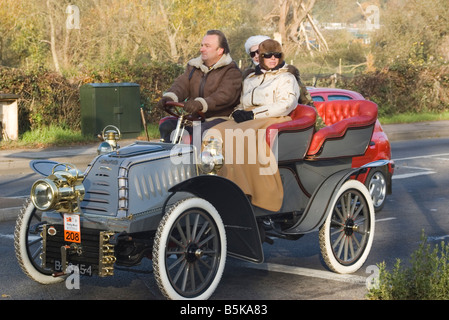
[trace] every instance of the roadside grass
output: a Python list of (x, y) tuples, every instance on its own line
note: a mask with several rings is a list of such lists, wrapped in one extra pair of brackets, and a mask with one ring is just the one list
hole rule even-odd
[(444, 112), (438, 113), (429, 112), (416, 114), (417, 113), (406, 113), (389, 116), (382, 116), (378, 118), (381, 124), (409, 123), (421, 122), (426, 121), (430, 121), (449, 120), (449, 111)]
[[(0, 140), (0, 149), (31, 148), (42, 148), (54, 146), (64, 146), (94, 143), (99, 140), (95, 137), (81, 135), (81, 131), (76, 131), (54, 126), (37, 129), (39, 130), (28, 131), (22, 134), (17, 141), (8, 141)], [(445, 112), (437, 113), (422, 113), (418, 114), (408, 113), (389, 116), (384, 116), (379, 118), (380, 124), (408, 123), (412, 123), (426, 121), (430, 121), (449, 120), (449, 111)], [(151, 140), (159, 139), (158, 124), (150, 123), (146, 125), (149, 138)], [(137, 140), (146, 140), (147, 136), (143, 129)]]
[[(48, 126), (50, 127), (45, 127), (35, 130), (26, 132), (19, 136), (19, 139), (15, 141), (0, 140), (0, 149), (17, 149), (21, 148), (34, 149), (51, 147), (56, 146), (61, 146), (84, 145), (99, 142), (98, 137), (83, 135), (80, 130), (78, 131), (55, 126)], [(150, 140), (159, 139), (158, 125), (154, 124), (147, 125), (147, 130)], [(146, 140), (147, 138), (146, 134), (143, 130), (135, 140)]]

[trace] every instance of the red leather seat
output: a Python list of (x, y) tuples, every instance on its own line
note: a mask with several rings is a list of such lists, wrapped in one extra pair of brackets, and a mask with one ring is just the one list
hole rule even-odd
[(311, 127), (315, 125), (317, 115), (315, 110), (312, 106), (298, 104), (296, 108), (289, 115), (292, 119), (291, 121), (270, 125), (266, 130), (266, 140), (268, 145), (271, 146), (269, 141), (274, 141), (275, 136), (283, 132), (296, 131), (303, 130)]
[(348, 100), (346, 101), (338, 101), (316, 102), (314, 103), (318, 112), (327, 126), (316, 132), (313, 137), (308, 151), (307, 156), (314, 156), (320, 153), (324, 143), (328, 140), (338, 139), (344, 137), (349, 129), (374, 126), (377, 118), (378, 110), (376, 103), (366, 100)]

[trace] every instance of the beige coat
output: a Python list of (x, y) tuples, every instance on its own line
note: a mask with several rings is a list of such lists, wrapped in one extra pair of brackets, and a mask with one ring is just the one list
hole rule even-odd
[(252, 204), (258, 207), (275, 212), (279, 211), (282, 205), (283, 199), (283, 189), (277, 163), (277, 155), (268, 146), (265, 141), (265, 136), (260, 137), (258, 129), (265, 133), (265, 129), (270, 125), (292, 120), (289, 116), (283, 116), (281, 117), (256, 119), (239, 123), (232, 120), (223, 122), (215, 126), (206, 133), (206, 139), (212, 137), (223, 140), (223, 147), (224, 165), (217, 174), (236, 183), (245, 194), (249, 196)]
[(273, 153), (266, 143), (265, 138), (258, 135), (259, 129), (264, 134), (266, 128), (272, 124), (283, 122), (292, 120), (288, 115), (297, 106), (299, 95), (299, 88), (296, 78), (284, 67), (277, 70), (264, 72), (258, 75), (254, 73), (249, 75), (244, 81), (240, 104), (237, 109), (253, 110), (255, 114), (254, 120), (237, 123), (233, 120), (224, 122), (214, 127), (208, 132), (209, 136), (221, 137), (223, 143), (224, 165), (218, 174), (236, 183), (250, 198), (253, 205), (275, 212), (280, 210), (283, 200), (283, 188), (277, 164), (277, 154)]
[(295, 76), (288, 71), (287, 65), (277, 70), (271, 71), (264, 71), (263, 69), (261, 74), (252, 73), (244, 80), (242, 93), (239, 104), (236, 109), (252, 109), (254, 113), (254, 118), (257, 119), (271, 117), (285, 116), (295, 109), (298, 103), (298, 99), (300, 95), (300, 90)]

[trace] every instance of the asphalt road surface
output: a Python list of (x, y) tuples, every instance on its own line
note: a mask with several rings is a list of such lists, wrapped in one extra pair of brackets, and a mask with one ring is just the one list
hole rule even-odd
[[(409, 259), (411, 253), (418, 248), (422, 231), (432, 244), (449, 238), (449, 174), (447, 169), (449, 162), (449, 139), (434, 139), (399, 142), (392, 143), (393, 157), (396, 164), (396, 169), (393, 184), (393, 193), (388, 199), (383, 211), (377, 214), (375, 239), (370, 255), (365, 265), (353, 275), (341, 276), (328, 271), (320, 260), (317, 233), (311, 233), (296, 241), (278, 240), (272, 245), (264, 244), (265, 262), (260, 265), (252, 264), (233, 259), (228, 259), (225, 271), (221, 282), (211, 299), (216, 301), (241, 300), (365, 300), (366, 288), (366, 279), (373, 275), (376, 265), (384, 260), (388, 267), (392, 267), (398, 258), (405, 262)], [(130, 272), (116, 268), (114, 277), (101, 278), (97, 277), (81, 277), (78, 288), (68, 289), (66, 282), (47, 286), (36, 283), (23, 274), (16, 261), (13, 244), (14, 221), (2, 221), (0, 225), (0, 300), (91, 300), (95, 299), (110, 300), (163, 300), (153, 277), (151, 262), (147, 260)], [(1, 196), (16, 197), (27, 196), (30, 185), (37, 177), (29, 173), (0, 176), (0, 192)]]

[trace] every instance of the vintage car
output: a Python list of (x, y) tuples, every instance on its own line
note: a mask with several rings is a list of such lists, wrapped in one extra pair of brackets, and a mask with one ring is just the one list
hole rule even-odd
[[(103, 277), (113, 276), (115, 266), (128, 267), (137, 265), (145, 258), (151, 259), (155, 279), (160, 290), (168, 299), (208, 299), (219, 284), (228, 256), (256, 263), (264, 261), (263, 242), (270, 243), (277, 239), (297, 240), (307, 233), (318, 231), (321, 255), (328, 268), (339, 273), (352, 273), (361, 268), (368, 256), (373, 242), (375, 226), (374, 208), (368, 189), (356, 177), (383, 169), (389, 160), (376, 160), (357, 168), (353, 168), (353, 158), (363, 156), (370, 145), (377, 118), (377, 104), (366, 100), (331, 102), (334, 111), (347, 117), (316, 132), (315, 128), (316, 110), (311, 106), (299, 105), (290, 115), (293, 120), (272, 125), (266, 129), (266, 141), (269, 146), (278, 150), (278, 166), (284, 190), (283, 204), (279, 211), (274, 212), (254, 206), (235, 183), (216, 174), (224, 162), (219, 143), (210, 140), (201, 151), (191, 144), (138, 141), (121, 149), (117, 143), (121, 133), (118, 128), (105, 128), (98, 155), (83, 172), (71, 165), (47, 160), (34, 160), (29, 165), (44, 178), (36, 181), (31, 188), (31, 200), (18, 216), (15, 229), (15, 246), (17, 259), (23, 271), (32, 279), (45, 285), (63, 281), (76, 267), (79, 273)], [(187, 123), (181, 104), (172, 103), (166, 109), (179, 117), (179, 130)]]
[[(381, 211), (385, 204), (387, 196), (392, 193), (392, 178), (394, 171), (394, 162), (391, 156), (391, 147), (387, 136), (378, 120), (377, 119), (371, 141), (364, 155), (358, 157), (354, 157), (352, 165), (355, 168), (363, 166), (364, 164), (379, 160), (389, 160), (385, 166), (367, 174), (361, 174), (357, 179), (365, 184), (370, 192), (376, 212)], [(327, 101), (365, 100), (365, 98), (360, 93), (350, 90), (334, 88), (325, 88), (307, 87), (308, 90), (312, 97), (320, 115), (324, 117), (324, 109), (320, 108), (322, 102)]]

